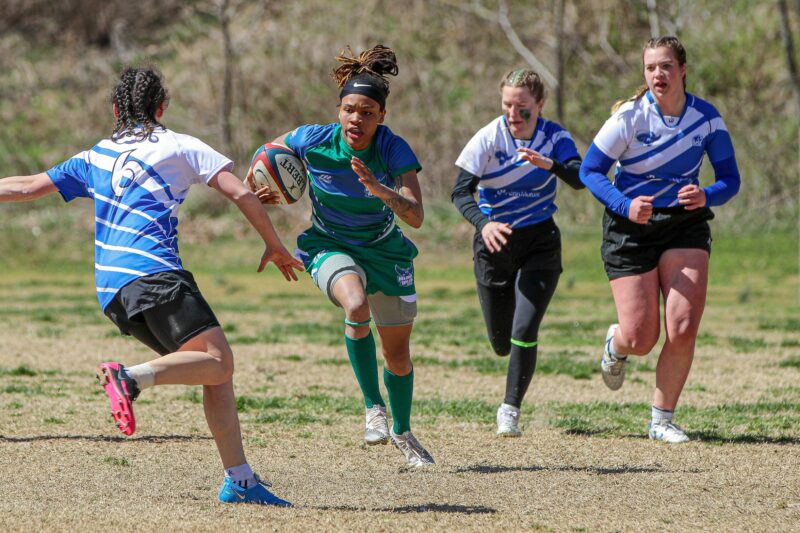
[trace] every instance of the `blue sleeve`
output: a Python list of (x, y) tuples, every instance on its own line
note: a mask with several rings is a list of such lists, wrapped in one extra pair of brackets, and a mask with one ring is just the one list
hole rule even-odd
[(740, 186), (740, 176), (737, 164), (734, 156), (712, 163), (715, 173), (715, 183), (703, 189), (706, 195), (706, 203), (708, 207), (721, 205), (725, 203), (738, 193)]
[(413, 170), (419, 172), (422, 168), (419, 162), (408, 143), (400, 137), (393, 135), (388, 146), (386, 161), (389, 167), (391, 177), (394, 178), (405, 173)]
[(301, 125), (286, 136), (285, 141), (286, 145), (298, 155), (301, 159), (305, 158), (308, 149), (318, 145), (326, 139), (335, 125), (332, 124), (328, 125)]
[(715, 172), (715, 183), (705, 188), (707, 207), (715, 206), (724, 204), (737, 193), (740, 187), (740, 176), (736, 162), (733, 145), (729, 133), (726, 129), (718, 129), (707, 137), (705, 149)]
[(555, 144), (553, 152), (554, 158), (563, 163), (573, 159), (581, 159), (575, 144), (571, 137), (563, 137)]
[(630, 209), (631, 200), (615, 187), (607, 177), (607, 173), (615, 161), (604, 154), (593, 142), (587, 152), (586, 156), (581, 165), (579, 173), (581, 180), (598, 200), (615, 213), (621, 216), (627, 217)]
[(89, 192), (89, 164), (84, 158), (82, 153), (53, 167), (46, 172), (57, 188), (64, 200), (68, 202), (78, 197), (82, 197), (91, 198), (92, 196)]

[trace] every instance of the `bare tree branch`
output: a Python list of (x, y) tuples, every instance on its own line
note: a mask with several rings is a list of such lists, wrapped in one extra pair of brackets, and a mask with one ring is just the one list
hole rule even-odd
[(557, 88), (559, 84), (557, 80), (549, 70), (538, 59), (529, 48), (526, 47), (513, 28), (508, 18), (508, 12), (507, 5), (505, 0), (499, 0), (498, 17), (498, 21), (506, 36), (509, 41), (515, 49), (536, 71), (551, 88)]
[(509, 41), (515, 49), (532, 67), (542, 78), (545, 84), (552, 89), (556, 89), (559, 85), (558, 80), (543, 63), (541, 63), (531, 50), (525, 46), (515, 31), (508, 18), (508, 8), (505, 0), (498, 0), (498, 11), (495, 12), (485, 8), (479, 0), (473, 0), (468, 4), (464, 2), (442, 0), (442, 4), (469, 12), (491, 22), (498, 23)]
[(780, 16), (780, 29), (785, 52), (790, 81), (798, 109), (800, 109), (800, 74), (798, 70), (795, 53), (793, 37), (789, 15), (788, 6), (786, 0), (776, 0)]
[(659, 18), (657, 8), (657, 0), (647, 0), (646, 4), (648, 11), (651, 34), (651, 37), (657, 37), (661, 35), (659, 22)]

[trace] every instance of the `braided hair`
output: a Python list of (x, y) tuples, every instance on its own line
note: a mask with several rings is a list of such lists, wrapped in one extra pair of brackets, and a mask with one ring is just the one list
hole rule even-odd
[(163, 83), (163, 77), (159, 71), (153, 67), (128, 67), (123, 70), (117, 83), (112, 92), (111, 101), (117, 107), (118, 115), (111, 138), (116, 140), (127, 135), (133, 135), (136, 140), (140, 141), (148, 138), (156, 127), (164, 127), (155, 117), (160, 106), (169, 102), (169, 94)]
[[(340, 98), (347, 94), (355, 93), (364, 94), (373, 98), (380, 104), (382, 110), (385, 105), (385, 101), (389, 93), (389, 82), (386, 75), (396, 76), (399, 70), (395, 53), (391, 48), (379, 44), (369, 49), (364, 51), (356, 57), (351, 48), (347, 46), (335, 59), (343, 64), (332, 71), (331, 75), (341, 89)], [(366, 91), (354, 90), (354, 87), (359, 87), (358, 82), (370, 84), (371, 89)]]

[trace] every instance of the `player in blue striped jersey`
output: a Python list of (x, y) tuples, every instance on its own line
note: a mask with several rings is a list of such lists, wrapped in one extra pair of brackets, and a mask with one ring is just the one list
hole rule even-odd
[[(580, 171), (581, 180), (607, 208), (604, 217), (602, 255), (616, 304), (619, 323), (609, 327), (601, 366), (605, 383), (614, 391), (622, 386), (627, 355), (647, 355), (658, 341), (660, 325), (659, 298), (663, 293), (666, 336), (659, 358), (649, 434), (650, 438), (669, 442), (686, 442), (688, 438), (680, 427), (672, 423), (672, 416), (691, 366), (698, 328), (705, 304), (711, 239), (708, 221), (714, 217), (709, 207), (722, 205), (738, 192), (740, 179), (730, 135), (721, 116), (713, 105), (685, 91), (686, 51), (675, 36), (649, 39), (643, 51), (645, 85), (632, 99), (619, 103), (590, 146)], [(699, 183), (700, 167), (706, 154), (716, 175), (716, 182), (703, 188)], [(613, 185), (605, 176), (616, 161), (615, 180)]]
[[(561, 274), (561, 248), (560, 233), (552, 217), (556, 210), (557, 177), (576, 189), (584, 187), (577, 176), (581, 160), (570, 134), (558, 125), (540, 116), (545, 100), (544, 86), (538, 75), (530, 70), (520, 69), (509, 72), (500, 83), (503, 114), (478, 131), (467, 144), (456, 161), (460, 171), (452, 192), (452, 200), (464, 217), (476, 227), (473, 243), (475, 272), (479, 298), (492, 347), (498, 355), (510, 355), (505, 397), (497, 412), (497, 433), (503, 436), (519, 436), (520, 407), (535, 370), (538, 346), (538, 329)], [(477, 188), (478, 201), (473, 197)]]
[(224, 502), (290, 505), (269, 492), (247, 463), (242, 445), (232, 381), (234, 356), (216, 317), (201, 294), (190, 272), (184, 270), (179, 256), (177, 236), (178, 212), (192, 184), (207, 184), (235, 203), (262, 238), (266, 246), (258, 271), (273, 261), (287, 280), (298, 280), (293, 268), (303, 267), (283, 246), (259, 200), (232, 172), (233, 162), (194, 137), (167, 130), (160, 121), (170, 100), (160, 74), (153, 68), (125, 68), (111, 96), (117, 124), (111, 137), (41, 174), (0, 179), (0, 201), (26, 201), (58, 191), (67, 202), (80, 197), (93, 199), (95, 215), (95, 257), (96, 291), (102, 309), (124, 334), (133, 336), (164, 357), (128, 368), (117, 362), (101, 363), (96, 373), (111, 402), (112, 416), (123, 433), (131, 436), (136, 428), (132, 404), (141, 391), (152, 386), (171, 384), (204, 385), (204, 405), (207, 422), (217, 445), (226, 475), (218, 498)]

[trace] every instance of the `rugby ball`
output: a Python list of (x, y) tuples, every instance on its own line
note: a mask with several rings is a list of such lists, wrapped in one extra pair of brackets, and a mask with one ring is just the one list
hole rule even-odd
[(266, 186), (279, 195), (279, 203), (285, 205), (292, 204), (298, 201), (303, 195), (307, 187), (308, 180), (304, 164), (294, 152), (284, 145), (273, 143), (267, 143), (257, 149), (252, 159), (246, 182), (254, 192)]

